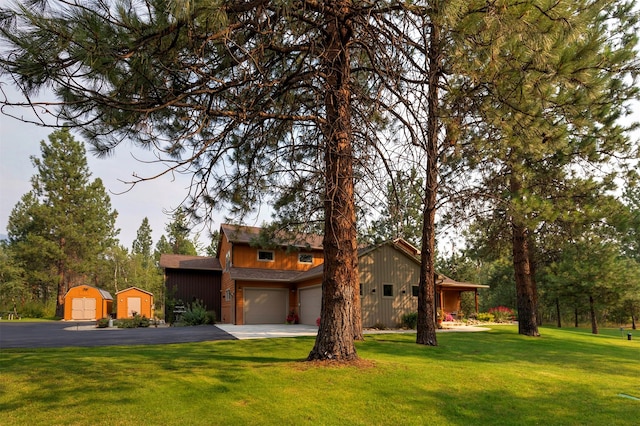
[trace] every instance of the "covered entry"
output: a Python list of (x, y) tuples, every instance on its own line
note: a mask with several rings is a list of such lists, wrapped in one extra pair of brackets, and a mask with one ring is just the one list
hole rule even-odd
[(244, 291), (243, 311), (245, 324), (280, 324), (285, 322), (288, 311), (288, 289), (274, 288), (245, 288)]

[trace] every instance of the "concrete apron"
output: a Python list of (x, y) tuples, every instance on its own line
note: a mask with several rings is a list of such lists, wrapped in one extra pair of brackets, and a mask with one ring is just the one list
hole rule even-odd
[[(250, 339), (305, 336), (316, 336), (318, 327), (316, 326), (297, 324), (270, 324), (248, 325), (216, 324), (217, 327), (239, 339)], [(488, 328), (473, 326), (461, 326), (437, 330), (437, 332), (476, 332), (489, 330)], [(383, 334), (400, 333), (415, 334), (416, 330), (396, 329), (381, 330), (375, 329), (363, 329), (364, 334)]]

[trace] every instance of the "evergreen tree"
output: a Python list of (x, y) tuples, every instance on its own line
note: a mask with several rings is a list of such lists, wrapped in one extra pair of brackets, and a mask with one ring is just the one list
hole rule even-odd
[(39, 0), (40, 9), (3, 10), (2, 37), (13, 53), (0, 59), (0, 65), (27, 94), (46, 86), (52, 88), (60, 100), (59, 119), (79, 127), (98, 152), (106, 153), (127, 139), (155, 149), (161, 161), (170, 166), (167, 172), (193, 173), (190, 214), (208, 214), (226, 200), (233, 214), (241, 215), (269, 197), (313, 174), (322, 175), (324, 208), (324, 262), (322, 323), (310, 359), (357, 359), (354, 340), (362, 338), (358, 283), (353, 164), (356, 153), (364, 151), (382, 120), (371, 121), (398, 103), (379, 95), (386, 83), (395, 84), (401, 70), (390, 58), (392, 51), (407, 48), (410, 35), (401, 41), (395, 28), (383, 28), (395, 20), (386, 16), (401, 13), (401, 2), (340, 0), (318, 2), (278, 1), (179, 1), (149, 0), (142, 9), (130, 0), (120, 2), (92, 1), (86, 4), (68, 3), (64, 8), (50, 7), (47, 0)]
[(56, 315), (62, 317), (64, 297), (69, 288), (85, 283), (92, 284), (99, 256), (114, 244), (117, 233), (114, 227), (117, 214), (111, 207), (110, 200), (99, 178), (90, 182), (91, 174), (87, 165), (84, 146), (73, 138), (67, 128), (53, 132), (49, 137), (49, 142), (41, 142), (41, 158), (31, 157), (37, 174), (32, 177), (32, 190), (24, 196), (11, 213), (8, 226), (10, 248), (18, 261), (30, 267), (29, 275), (41, 284), (42, 297), (48, 298), (51, 284), (56, 294)]
[(153, 253), (152, 252), (152, 230), (147, 217), (145, 217), (137, 231), (135, 239), (132, 244), (132, 254), (141, 256), (142, 264), (145, 268), (150, 265)]
[(170, 253), (186, 255), (198, 255), (194, 244), (190, 239), (190, 229), (187, 214), (182, 208), (177, 208), (172, 217), (172, 221), (166, 225), (166, 230), (168, 237), (168, 242), (171, 247)]
[[(633, 147), (618, 120), (627, 112), (627, 104), (639, 92), (634, 82), (637, 71), (637, 15), (629, 1), (563, 1), (546, 4), (534, 2), (508, 2), (486, 3), (489, 12), (481, 19), (467, 18), (466, 32), (459, 35), (461, 49), (460, 60), (451, 65), (462, 77), (456, 81), (457, 91), (451, 91), (447, 102), (456, 106), (462, 117), (461, 126), (454, 133), (460, 137), (453, 141), (459, 161), (451, 161), (448, 176), (458, 175), (458, 191), (474, 194), (479, 201), (476, 212), (500, 212), (492, 215), (507, 221), (502, 228), (508, 230), (516, 284), (520, 334), (539, 336), (537, 324), (536, 245), (535, 233), (544, 223), (573, 220), (571, 203), (595, 191), (604, 192), (611, 189), (612, 177), (602, 173), (595, 175), (601, 165), (631, 154)], [(460, 165), (468, 167), (469, 173), (464, 172)]]

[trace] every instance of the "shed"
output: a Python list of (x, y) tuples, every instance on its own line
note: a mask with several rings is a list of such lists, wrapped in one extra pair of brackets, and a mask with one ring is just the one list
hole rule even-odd
[(153, 312), (154, 301), (152, 293), (136, 287), (130, 287), (116, 293), (117, 307), (117, 318), (130, 318), (138, 314), (147, 318), (152, 318)]
[(64, 297), (64, 320), (95, 320), (108, 317), (112, 312), (113, 302), (113, 298), (109, 292), (98, 288), (86, 285), (71, 287)]

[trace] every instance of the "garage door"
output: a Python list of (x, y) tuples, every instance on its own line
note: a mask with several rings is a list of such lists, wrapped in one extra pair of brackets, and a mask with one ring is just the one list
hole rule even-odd
[(139, 297), (128, 297), (127, 300), (127, 315), (130, 317), (134, 317), (135, 314), (141, 315), (141, 298)]
[(321, 308), (322, 289), (320, 285), (315, 287), (305, 288), (299, 289), (300, 311), (299, 315), (301, 324), (316, 325), (316, 319), (320, 316)]
[(72, 301), (72, 320), (91, 320), (96, 319), (96, 298), (73, 298)]
[(244, 289), (244, 324), (281, 324), (285, 322), (288, 311), (288, 289)]

